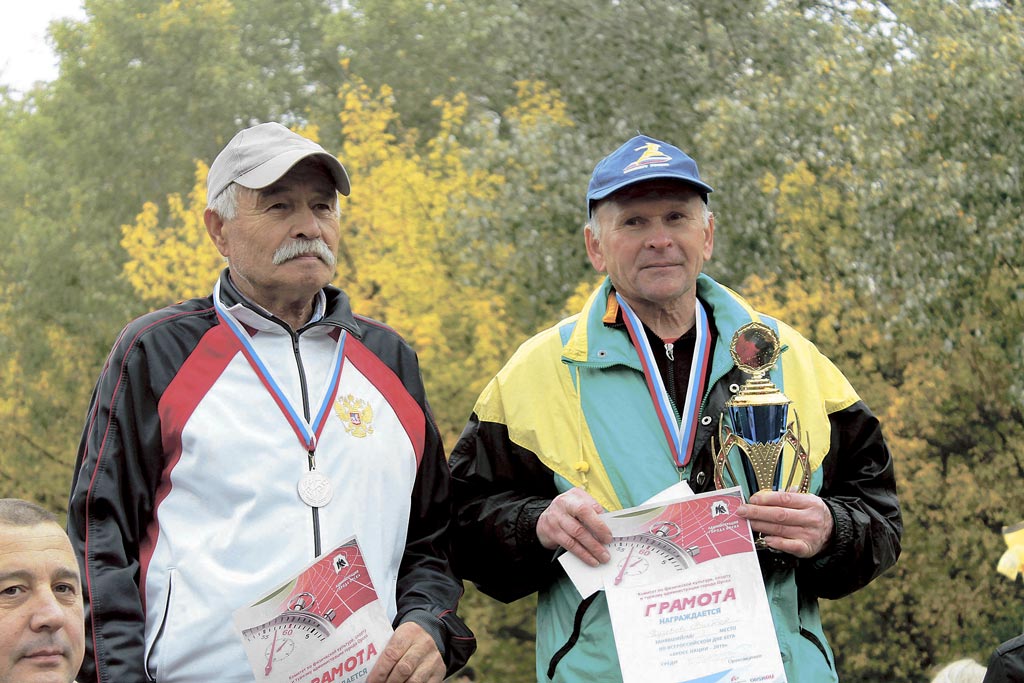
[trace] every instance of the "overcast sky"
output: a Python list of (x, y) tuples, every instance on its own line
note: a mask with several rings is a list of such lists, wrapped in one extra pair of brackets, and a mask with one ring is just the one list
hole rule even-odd
[(5, 5), (0, 23), (0, 82), (20, 92), (26, 91), (36, 80), (52, 81), (57, 75), (56, 59), (46, 42), (45, 33), (50, 20), (64, 17), (84, 19), (83, 0), (16, 0)]

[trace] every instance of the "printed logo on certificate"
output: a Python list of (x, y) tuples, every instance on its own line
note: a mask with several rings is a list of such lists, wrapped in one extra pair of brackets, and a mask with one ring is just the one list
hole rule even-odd
[(257, 683), (351, 683), (365, 678), (394, 631), (374, 588), (356, 540), (353, 536), (332, 551), (321, 556), (295, 577), (250, 606), (234, 611), (234, 625), (243, 643)]
[(690, 497), (670, 504), (634, 508), (602, 515), (612, 530), (611, 559), (603, 578), (624, 683), (751, 683), (758, 681), (785, 683), (786, 678), (749, 523), (734, 513), (743, 500), (739, 487)]

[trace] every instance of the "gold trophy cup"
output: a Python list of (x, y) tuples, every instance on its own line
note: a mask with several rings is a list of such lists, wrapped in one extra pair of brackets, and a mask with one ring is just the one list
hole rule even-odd
[[(743, 466), (749, 482), (757, 487), (751, 493), (762, 490), (791, 490), (798, 475), (799, 482), (794, 490), (808, 492), (811, 472), (807, 452), (798, 437), (800, 419), (794, 414), (794, 423), (787, 423), (790, 401), (766, 376), (778, 360), (781, 350), (779, 338), (773, 329), (761, 322), (750, 322), (736, 331), (730, 346), (730, 352), (737, 366), (750, 376), (733, 398), (726, 402), (725, 407), (732, 427), (726, 424), (725, 412), (720, 420), (719, 438), (720, 446), (716, 453), (714, 474), (716, 489), (726, 488), (725, 474), (731, 479), (730, 486), (740, 482), (727, 458), (735, 445), (743, 455)], [(783, 449), (788, 444), (794, 453), (788, 472), (783, 473)]]

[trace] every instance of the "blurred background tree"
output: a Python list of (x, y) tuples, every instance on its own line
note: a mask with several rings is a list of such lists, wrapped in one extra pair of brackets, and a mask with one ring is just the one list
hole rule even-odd
[[(592, 164), (637, 131), (672, 141), (693, 154), (711, 185), (718, 229), (711, 274), (809, 335), (846, 373), (881, 418), (894, 452), (906, 525), (903, 557), (895, 568), (859, 594), (822, 606), (844, 682), (923, 681), (939, 665), (966, 655), (984, 661), (996, 644), (1020, 632), (1022, 588), (993, 571), (1003, 547), (999, 529), (1024, 517), (1024, 170), (1024, 7), (1010, 1), (886, 2), (610, 0), (483, 2), (470, 0), (85, 0), (86, 19), (51, 25), (61, 75), (20, 97), (0, 86), (0, 239), (0, 403), (0, 495), (26, 496), (62, 512), (89, 393), (115, 334), (126, 321), (148, 309), (207, 291), (221, 262), (201, 232), (206, 167), (237, 128), (276, 119), (316, 137), (348, 165), (355, 191), (343, 204), (344, 241), (337, 282), (352, 294), (357, 309), (395, 326), (420, 352), (432, 405), (450, 448), (483, 385), (523, 339), (567, 313), (596, 280), (582, 250), (583, 195)], [(471, 665), (477, 681), (532, 680), (533, 598), (502, 606), (470, 588), (462, 607), (482, 643)]]

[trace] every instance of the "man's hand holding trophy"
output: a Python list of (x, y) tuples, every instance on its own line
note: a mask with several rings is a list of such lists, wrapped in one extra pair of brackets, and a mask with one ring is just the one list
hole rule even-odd
[(809, 493), (811, 467), (805, 443), (807, 437), (800, 435), (799, 416), (794, 414), (790, 423), (790, 400), (767, 376), (775, 366), (782, 351), (778, 336), (772, 328), (760, 322), (751, 322), (740, 328), (733, 337), (729, 350), (736, 365), (750, 376), (733, 398), (728, 401), (719, 428), (719, 446), (716, 452), (714, 476), (716, 487), (721, 489), (741, 481), (733, 468), (743, 467), (746, 481), (756, 482), (756, 490), (751, 491), (749, 505), (741, 506), (739, 513), (748, 519), (757, 534), (757, 546), (803, 558), (815, 556), (827, 544), (832, 532), (832, 514), (820, 498)]

